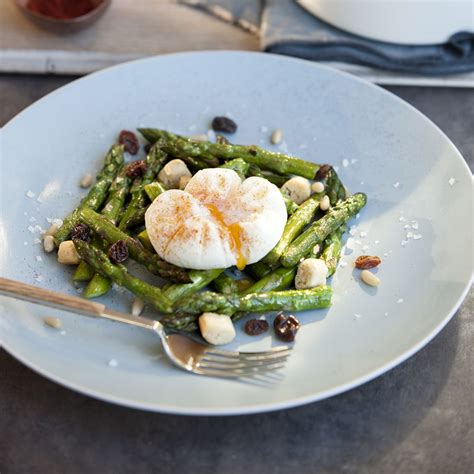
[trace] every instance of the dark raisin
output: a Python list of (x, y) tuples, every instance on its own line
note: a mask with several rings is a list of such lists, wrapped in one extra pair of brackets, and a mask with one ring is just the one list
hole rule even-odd
[(128, 249), (126, 244), (123, 240), (119, 240), (113, 244), (109, 249), (108, 255), (110, 259), (113, 263), (121, 263), (125, 261), (128, 257)]
[(318, 180), (322, 180), (326, 179), (330, 171), (332, 170), (332, 166), (328, 164), (324, 164), (322, 165), (321, 165), (316, 174), (315, 179)]
[(143, 146), (143, 147), (146, 154), (148, 154), (150, 152), (152, 145), (149, 143), (148, 143)]
[(237, 129), (237, 125), (234, 121), (227, 117), (222, 116), (218, 116), (213, 119), (212, 123), (212, 127), (214, 131), (217, 131), (229, 133), (235, 133)]
[(248, 153), (252, 155), (252, 156), (256, 156), (257, 155), (257, 151), (253, 148), (249, 147), (248, 149)]
[(265, 332), (269, 329), (269, 325), (267, 321), (265, 320), (251, 319), (246, 322), (244, 329), (246, 333), (247, 334), (252, 336), (255, 335), (259, 335)]
[(274, 321), (274, 329), (277, 336), (282, 340), (286, 342), (290, 342), (294, 341), (296, 334), (300, 327), (300, 323), (296, 317), (292, 315), (287, 316), (280, 312), (276, 317)]
[(220, 144), (229, 145), (230, 143), (228, 139), (222, 135), (216, 135), (216, 143)]
[(136, 155), (139, 150), (139, 144), (138, 140), (136, 136), (132, 131), (122, 130), (119, 135), (119, 139), (118, 140), (120, 144), (124, 145), (125, 150), (132, 155)]
[(136, 160), (138, 161), (134, 161), (127, 165), (126, 174), (127, 176), (131, 178), (135, 178), (140, 177), (144, 175), (147, 169), (147, 164), (145, 160)]
[(71, 232), (71, 239), (74, 240), (81, 240), (87, 242), (91, 242), (92, 232), (91, 230), (86, 224), (80, 223), (75, 226)]

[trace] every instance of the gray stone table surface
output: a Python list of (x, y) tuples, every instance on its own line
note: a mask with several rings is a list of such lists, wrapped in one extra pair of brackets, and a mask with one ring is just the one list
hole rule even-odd
[[(0, 350), (0, 474), (36, 473), (147, 473), (283, 473), (429, 473), (456, 474), (474, 472), (474, 349), (473, 294), (472, 290), (458, 313), (436, 338), (408, 361), (373, 381), (336, 397), (294, 409), (259, 415), (234, 417), (183, 417), (144, 412), (112, 405), (78, 394), (42, 378)], [(459, 148), (472, 168), (474, 159), (474, 90), (407, 88), (389, 89), (422, 111), (443, 129)], [(52, 90), (68, 82), (72, 78), (4, 75), (0, 77), (0, 126), (5, 123), (23, 108)]]

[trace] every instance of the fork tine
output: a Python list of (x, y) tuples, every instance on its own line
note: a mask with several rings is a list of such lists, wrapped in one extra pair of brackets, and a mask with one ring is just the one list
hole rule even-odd
[(281, 346), (267, 351), (251, 352), (247, 352), (229, 351), (212, 348), (206, 349), (203, 353), (207, 355), (218, 356), (223, 358), (240, 359), (249, 359), (273, 357), (277, 357), (284, 354), (288, 354), (291, 352), (292, 348), (288, 346)]
[(280, 362), (284, 362), (289, 356), (288, 352), (283, 354), (276, 357), (271, 357), (263, 359), (249, 359), (229, 358), (225, 358), (209, 355), (201, 356), (200, 363), (204, 362), (212, 364), (217, 364), (224, 365), (227, 367), (235, 367), (239, 365), (244, 366), (256, 366), (269, 365), (274, 364)]
[(229, 377), (236, 378), (247, 377), (260, 376), (264, 375), (269, 372), (278, 370), (284, 367), (284, 364), (277, 364), (273, 366), (266, 366), (261, 368), (233, 369), (216, 368), (202, 367), (196, 368), (192, 371), (201, 375), (205, 375), (221, 377)]
[(246, 361), (239, 360), (235, 362), (227, 359), (208, 358), (204, 358), (199, 361), (199, 366), (203, 367), (214, 368), (223, 368), (232, 369), (260, 367), (264, 367), (271, 366), (277, 364), (286, 363), (287, 356), (269, 359), (266, 360)]

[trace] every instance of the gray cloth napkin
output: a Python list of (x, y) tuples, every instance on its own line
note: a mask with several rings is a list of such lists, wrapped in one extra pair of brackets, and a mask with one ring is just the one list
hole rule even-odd
[(316, 61), (334, 61), (358, 64), (393, 71), (429, 75), (457, 74), (474, 70), (474, 32), (460, 32), (452, 36), (447, 43), (438, 45), (414, 46), (391, 44), (368, 39), (343, 31), (316, 18), (301, 7), (293, 0), (179, 0), (180, 2), (200, 8), (223, 19), (260, 35), (262, 50), (269, 52), (293, 56)]

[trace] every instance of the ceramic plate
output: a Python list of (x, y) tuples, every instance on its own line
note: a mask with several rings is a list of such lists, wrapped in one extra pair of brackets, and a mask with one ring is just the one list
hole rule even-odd
[[(71, 270), (57, 264), (53, 255), (44, 255), (40, 242), (40, 228), (46, 228), (50, 219), (66, 215), (85, 192), (77, 184), (84, 173), (97, 170), (103, 156), (121, 129), (152, 125), (186, 134), (206, 132), (214, 115), (229, 114), (240, 126), (232, 141), (239, 143), (254, 143), (271, 148), (268, 137), (277, 126), (285, 132), (279, 149), (319, 163), (333, 163), (350, 191), (366, 191), (369, 203), (353, 223), (354, 250), (346, 249), (341, 265), (332, 281), (334, 295), (332, 308), (299, 315), (303, 324), (292, 356), (277, 383), (266, 386), (189, 375), (172, 367), (163, 356), (159, 342), (152, 332), (46, 309), (2, 298), (0, 332), (2, 344), (13, 356), (43, 375), (70, 388), (101, 399), (133, 407), (178, 414), (245, 414), (285, 408), (319, 400), (355, 387), (391, 369), (421, 348), (442, 329), (463, 300), (471, 277), (472, 245), (471, 175), (459, 152), (438, 128), (414, 108), (384, 90), (343, 73), (300, 60), (263, 54), (232, 52), (207, 52), (156, 57), (122, 65), (80, 79), (50, 94), (21, 113), (1, 130), (1, 275), (70, 294), (77, 294), (70, 282)], [(377, 254), (384, 260), (378, 272), (382, 284), (376, 289), (362, 285), (352, 263), (359, 254)], [(245, 335), (239, 323), (234, 347), (246, 350), (265, 349), (277, 343), (269, 334), (256, 339)], [(128, 309), (132, 298), (128, 293), (116, 290), (102, 301), (115, 308)], [(41, 317), (54, 314), (62, 318), (63, 330), (58, 332), (44, 325)]]

